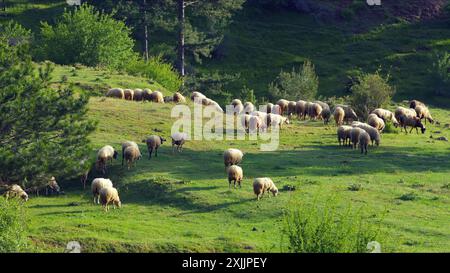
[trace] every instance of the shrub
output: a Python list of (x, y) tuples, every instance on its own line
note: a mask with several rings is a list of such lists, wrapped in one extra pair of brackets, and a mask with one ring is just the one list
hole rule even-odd
[(348, 186), (348, 190), (351, 191), (358, 191), (362, 190), (362, 185), (360, 184), (351, 184)]
[(174, 92), (179, 90), (182, 84), (182, 80), (171, 64), (164, 62), (164, 61), (161, 55), (151, 57), (148, 61), (141, 59), (137, 59), (130, 62), (125, 68), (126, 72), (133, 75), (137, 75), (145, 77), (157, 82), (164, 86), (167, 89)]
[(354, 108), (358, 115), (362, 117), (366, 120), (371, 110), (387, 105), (390, 101), (395, 92), (394, 88), (388, 84), (389, 76), (384, 77), (381, 75), (379, 70), (372, 74), (368, 73), (360, 73), (357, 77), (356, 83), (351, 87), (351, 93), (350, 100), (351, 104)]
[(316, 75), (314, 66), (309, 60), (305, 61), (301, 70), (296, 71), (294, 67), (291, 72), (287, 72), (281, 71), (277, 78), (273, 82), (268, 85), (269, 93), (273, 99), (278, 99), (282, 98), (296, 101), (300, 99), (307, 100), (313, 100), (316, 96), (318, 89), (319, 81), (317, 75)]
[(41, 58), (48, 59), (59, 64), (69, 64), (80, 63), (89, 66), (103, 66), (116, 69), (120, 68), (123, 64), (138, 57), (133, 50), (134, 42), (130, 37), (131, 31), (124, 22), (114, 20), (111, 15), (105, 14), (97, 11), (91, 6), (84, 4), (73, 11), (65, 11), (54, 27), (45, 22), (41, 26), (40, 46), (38, 54)]
[(435, 61), (433, 64), (434, 75), (436, 84), (436, 95), (450, 96), (450, 53), (446, 52), (442, 54), (436, 54)]
[(240, 98), (242, 99), (243, 103), (247, 102), (247, 101), (252, 103), (255, 104), (256, 104), (256, 97), (254, 93), (254, 90), (249, 88), (246, 86), (244, 86), (241, 91)]
[(27, 246), (27, 242), (25, 220), (24, 212), (22, 206), (19, 201), (14, 199), (6, 201), (5, 198), (0, 197), (0, 253), (11, 252), (19, 252), (24, 250)]
[(337, 204), (334, 199), (329, 199), (323, 206), (319, 206), (314, 201), (312, 205), (304, 203), (294, 209), (290, 209), (285, 215), (285, 221), (283, 233), (288, 239), (288, 247), (289, 251), (297, 253), (356, 253), (367, 252), (367, 244), (372, 241), (376, 241), (381, 242), (382, 238), (379, 225), (375, 221), (380, 220), (375, 218), (370, 221), (364, 217), (362, 209), (354, 210), (350, 206), (345, 210), (339, 210)]
[(419, 198), (419, 197), (416, 193), (412, 192), (408, 193), (406, 193), (400, 196), (399, 199), (403, 201), (413, 201)]

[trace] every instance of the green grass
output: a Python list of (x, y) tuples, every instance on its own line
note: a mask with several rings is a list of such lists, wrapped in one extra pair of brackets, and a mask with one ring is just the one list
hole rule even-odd
[[(257, 141), (188, 141), (182, 154), (171, 155), (170, 144), (164, 143), (157, 158), (148, 161), (146, 149), (140, 141), (145, 135), (154, 134), (155, 129), (162, 130), (162, 135), (168, 138), (173, 120), (170, 116), (171, 104), (140, 103), (100, 98), (90, 98), (90, 116), (99, 122), (98, 130), (90, 137), (96, 149), (109, 143), (118, 149), (123, 140), (133, 140), (139, 142), (143, 157), (130, 172), (120, 166), (120, 160), (114, 162), (108, 175), (119, 189), (124, 208), (104, 213), (100, 207), (92, 204), (89, 190), (81, 190), (78, 180), (62, 183), (67, 194), (59, 197), (32, 197), (26, 204), (29, 223), (29, 235), (33, 243), (33, 251), (48, 251), (61, 252), (68, 241), (79, 240), (86, 251), (155, 252), (272, 252), (287, 251), (287, 239), (282, 237), (283, 213), (300, 201), (308, 203), (323, 201), (338, 195), (341, 207), (363, 208), (364, 212), (375, 215), (384, 215), (381, 227), (392, 238), (381, 244), (384, 251), (419, 252), (449, 251), (450, 220), (448, 213), (450, 194), (448, 187), (450, 171), (450, 148), (447, 142), (431, 141), (428, 133), (424, 135), (397, 133), (383, 135), (381, 147), (369, 149), (369, 156), (361, 156), (359, 152), (337, 146), (334, 126), (323, 126), (320, 122), (296, 121), (282, 131), (280, 149), (275, 152), (260, 152)], [(243, 167), (245, 176), (242, 189), (229, 190), (223, 165), (222, 151), (230, 147), (237, 147), (245, 152)], [(265, 198), (257, 202), (252, 191), (252, 178), (261, 176), (270, 176), (280, 189), (295, 186), (295, 191), (283, 190), (276, 198)], [(445, 123), (450, 123), (450, 112), (433, 108), (432, 112), (441, 123), (442, 127), (429, 126), (430, 132), (440, 130), (442, 135), (450, 137), (450, 130), (442, 128)], [(359, 184), (363, 190), (349, 191), (350, 184)], [(403, 201), (401, 197), (414, 192), (415, 199)]]

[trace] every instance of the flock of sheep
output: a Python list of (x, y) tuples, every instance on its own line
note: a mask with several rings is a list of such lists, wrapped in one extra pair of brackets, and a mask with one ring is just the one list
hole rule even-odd
[[(406, 127), (411, 127), (410, 133), (415, 127), (425, 133), (425, 127), (421, 121), (435, 123), (426, 105), (416, 100), (410, 101), (410, 108), (398, 107), (394, 113), (388, 110), (379, 108), (372, 111), (368, 117), (367, 123), (360, 122), (356, 113), (350, 106), (339, 104), (333, 107), (333, 112), (327, 103), (320, 101), (289, 101), (281, 98), (276, 104), (268, 103), (257, 110), (251, 102), (242, 103), (238, 98), (231, 101), (234, 115), (239, 115), (241, 123), (247, 132), (262, 130), (267, 130), (273, 126), (278, 126), (281, 130), (282, 124), (289, 124), (291, 119), (295, 116), (304, 120), (308, 117), (312, 120), (322, 120), (326, 125), (333, 115), (337, 128), (337, 134), (339, 145), (347, 145), (355, 149), (359, 143), (361, 153), (367, 154), (367, 148), (370, 144), (379, 146), (381, 139), (380, 135), (388, 120), (396, 127), (400, 126), (407, 133)], [(140, 101), (185, 103), (187, 99), (179, 92), (167, 98), (159, 91), (153, 92), (149, 89), (129, 89), (113, 88), (108, 91), (105, 96), (128, 100)], [(105, 178), (96, 178), (92, 180), (91, 188), (95, 204), (101, 204), (107, 212), (110, 205), (120, 207), (121, 203), (117, 189), (113, 187), (112, 180)], [(239, 165), (242, 161), (244, 154), (239, 149), (229, 148), (222, 154), (230, 188), (232, 183), (241, 187), (241, 183), (244, 177), (243, 170)], [(118, 152), (111, 145), (107, 145), (98, 150), (95, 166), (98, 172), (106, 174), (107, 170), (107, 164), (118, 158)], [(132, 141), (124, 141), (122, 145), (122, 166), (126, 163), (129, 170), (140, 159), (142, 155), (136, 142)], [(278, 190), (273, 181), (267, 177), (254, 178), (253, 189), (258, 201), (266, 193), (277, 195)], [(146, 144), (150, 160), (153, 153), (158, 157), (158, 149), (167, 139), (157, 135), (151, 135), (141, 141)], [(190, 98), (193, 102), (208, 106), (213, 106), (218, 112), (225, 113), (218, 103), (199, 92), (193, 91)], [(175, 133), (171, 135), (172, 141), (172, 153), (181, 152), (184, 144), (188, 138), (187, 133)], [(6, 193), (6, 198), (19, 197), (26, 201), (28, 197), (27, 193), (18, 185), (12, 185)], [(60, 190), (53, 176), (48, 186)], [(89, 171), (82, 176), (82, 181), (85, 186)]]

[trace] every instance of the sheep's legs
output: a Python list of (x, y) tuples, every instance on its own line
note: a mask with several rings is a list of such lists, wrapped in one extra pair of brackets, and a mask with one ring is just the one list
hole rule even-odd
[(159, 156), (158, 155), (158, 148), (156, 148), (155, 151), (155, 157)]

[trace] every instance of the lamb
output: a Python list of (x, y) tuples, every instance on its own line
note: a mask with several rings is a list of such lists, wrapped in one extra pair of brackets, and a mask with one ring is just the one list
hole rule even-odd
[(410, 134), (414, 128), (416, 128), (416, 132), (418, 135), (418, 128), (422, 128), (421, 129), (422, 134), (424, 134), (426, 130), (425, 126), (421, 123), (420, 118), (419, 118), (415, 116), (402, 116), (404, 115), (400, 116), (399, 121), (401, 128), (404, 128), (406, 135), (407, 133), (407, 126), (411, 126)]
[(102, 188), (100, 191), (100, 199), (102, 206), (106, 212), (107, 211), (109, 210), (109, 204), (113, 204), (113, 207), (115, 210), (116, 206), (120, 208), (121, 207), (121, 203), (117, 189), (113, 187), (105, 187), (107, 188)]
[(129, 145), (131, 146), (126, 147), (123, 153), (126, 161), (127, 162), (128, 170), (129, 170), (132, 164), (136, 165), (136, 161), (141, 159), (142, 156), (140, 151), (138, 147), (133, 145)]
[(159, 91), (154, 91), (154, 92), (150, 94), (150, 100), (157, 103), (164, 103), (164, 98), (163, 94)]
[(299, 119), (302, 117), (305, 117), (306, 113), (306, 104), (307, 102), (302, 100), (298, 100), (300, 101), (297, 101), (296, 106), (296, 112)]
[(143, 93), (144, 93), (142, 89), (134, 89), (134, 91), (133, 100), (138, 101), (142, 101), (143, 99)]
[(124, 99), (127, 100), (133, 100), (134, 92), (132, 89), (124, 89)]
[(197, 91), (195, 91), (191, 93), (191, 97), (190, 97), (192, 101), (196, 102), (201, 103), (204, 98), (206, 98), (206, 96), (201, 93)]
[(124, 160), (125, 154), (124, 152), (126, 148), (130, 146), (134, 146), (134, 147), (138, 148), (138, 146), (136, 142), (130, 141), (126, 141), (122, 143), (122, 167), (124, 164)]
[(249, 102), (245, 102), (244, 105), (244, 111), (246, 114), (250, 114), (251, 112), (255, 111), (255, 105), (254, 107), (253, 103)]
[(238, 183), (239, 187), (240, 188), (241, 188), (241, 184), (243, 177), (243, 171), (241, 167), (236, 165), (232, 165), (227, 167), (228, 180), (229, 184), (229, 189), (231, 186), (231, 182), (232, 180), (234, 184), (234, 188), (236, 188), (236, 183)]
[(381, 137), (379, 131), (373, 127), (366, 123), (354, 122), (352, 124), (353, 127), (358, 127), (366, 131), (369, 135), (371, 139), (372, 145), (375, 143), (378, 147), (379, 146), (381, 139)]
[(317, 103), (312, 103), (311, 105), (310, 103), (308, 110), (308, 114), (312, 120), (313, 119), (316, 120), (316, 119), (321, 117), (322, 107)]
[(345, 116), (345, 112), (343, 108), (341, 107), (336, 107), (333, 114), (336, 124), (336, 126), (339, 126), (343, 124)]
[(186, 102), (186, 98), (180, 93), (179, 92), (175, 92), (173, 95), (173, 102), (178, 103), (184, 103)]
[(117, 159), (118, 154), (117, 151), (115, 151), (113, 147), (109, 145), (106, 145), (99, 150), (97, 154), (97, 158), (96, 165), (97, 170), (102, 171), (104, 175), (106, 172), (106, 165), (108, 161), (108, 160), (112, 163), (112, 159)]
[(124, 90), (120, 88), (111, 88), (113, 89), (109, 89), (106, 95), (107, 97), (111, 97), (115, 98), (124, 99), (125, 97)]
[(27, 193), (18, 185), (16, 184), (12, 184), (4, 194), (7, 201), (9, 198), (13, 198), (18, 197), (22, 199), (22, 200), (26, 202), (29, 198)]
[(411, 100), (409, 103), (410, 108), (414, 109), (418, 106), (423, 106), (427, 107), (426, 106), (423, 102), (416, 100)]
[(350, 138), (350, 131), (352, 128), (351, 126), (343, 125), (342, 125), (338, 127), (337, 132), (337, 136), (339, 144), (341, 147), (341, 142), (342, 140), (342, 145), (346, 146), (347, 144), (347, 142)]
[(369, 142), (370, 144), (371, 138), (370, 136), (366, 131), (362, 131), (359, 136), (359, 145), (361, 150), (361, 154), (365, 153), (367, 156), (367, 150)]
[(178, 152), (182, 152), (182, 147), (188, 138), (188, 137), (187, 133), (182, 132), (184, 133), (176, 132), (178, 133), (174, 133), (171, 135), (172, 141), (172, 153), (174, 153), (175, 145), (178, 147), (176, 148)]
[(225, 168), (226, 167), (233, 165), (236, 165), (240, 163), (241, 163), (242, 160), (244, 155), (239, 149), (232, 148), (228, 149), (223, 153), (223, 155)]
[(422, 105), (417, 105), (419, 106), (416, 106), (415, 110), (418, 118), (422, 120), (423, 119), (425, 119), (425, 124), (427, 121), (428, 120), (432, 125), (434, 122), (434, 121), (431, 115), (429, 110), (426, 106)]
[(290, 122), (288, 118), (277, 114), (275, 114), (269, 113), (271, 114), (267, 114), (267, 127), (274, 126), (279, 126), (280, 130), (282, 128), (282, 124), (289, 124)]
[(286, 113), (288, 109), (288, 107), (289, 101), (288, 101), (284, 99), (281, 99), (277, 101), (276, 106), (277, 104), (280, 108), (280, 113), (278, 113), (278, 114), (282, 115)]
[(142, 142), (145, 143), (146, 143), (148, 149), (149, 155), (149, 159), (150, 161), (153, 150), (155, 150), (155, 157), (157, 157), (158, 152), (157, 152), (159, 147), (167, 140), (163, 138), (164, 137), (153, 135), (152, 135), (147, 138), (148, 139), (143, 139)]
[(294, 101), (289, 101), (288, 104), (288, 116), (294, 115), (296, 112), (296, 102)]
[(99, 204), (100, 202), (99, 200), (100, 192), (103, 188), (112, 187), (113, 187), (113, 184), (111, 180), (110, 179), (100, 178), (96, 178), (92, 181), (91, 185), (91, 189), (94, 199), (93, 198), (94, 204)]
[(385, 122), (389, 120), (393, 123), (396, 128), (399, 124), (394, 114), (390, 111), (385, 109), (379, 108), (377, 108), (370, 113), (373, 114), (374, 114), (385, 121)]
[(370, 114), (368, 117), (368, 121), (367, 123), (371, 126), (375, 128), (380, 132), (381, 132), (384, 130), (385, 126), (385, 122), (375, 114)]
[(364, 130), (358, 127), (352, 127), (352, 129), (350, 131), (350, 140), (352, 144), (352, 149), (356, 149), (357, 145), (359, 142), (359, 137), (362, 132), (366, 132)]
[(266, 192), (270, 195), (269, 191), (270, 192), (274, 195), (272, 196), (277, 196), (278, 192), (277, 188), (271, 179), (267, 177), (262, 177), (264, 178), (255, 178), (253, 184), (253, 189), (258, 201)]

